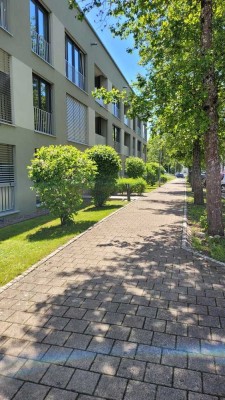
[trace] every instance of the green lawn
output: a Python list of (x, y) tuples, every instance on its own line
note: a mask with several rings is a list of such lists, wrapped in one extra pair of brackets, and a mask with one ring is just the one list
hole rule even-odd
[(82, 209), (78, 213), (75, 217), (75, 224), (68, 226), (60, 226), (60, 220), (49, 216), (43, 216), (39, 217), (12, 225), (0, 229), (0, 286), (5, 284), (23, 272), (32, 265), (43, 258), (75, 236), (84, 231), (95, 223), (102, 219), (124, 205), (124, 201), (114, 200), (116, 201), (108, 201), (105, 207), (101, 208), (96, 208), (92, 205)]
[[(192, 192), (191, 192), (190, 187), (187, 192), (187, 196), (188, 222), (191, 228), (192, 236), (192, 245), (196, 250), (200, 251), (213, 258), (219, 261), (225, 262), (225, 238), (210, 237), (205, 233), (206, 217), (206, 211), (205, 206), (200, 206), (194, 205), (194, 201)], [(223, 205), (223, 212), (224, 226), (225, 224), (225, 199), (222, 199)]]

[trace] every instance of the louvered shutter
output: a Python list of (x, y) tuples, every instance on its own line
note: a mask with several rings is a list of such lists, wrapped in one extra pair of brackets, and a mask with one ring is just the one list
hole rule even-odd
[(87, 144), (87, 107), (72, 97), (68, 95), (67, 95), (66, 99), (67, 115), (67, 137), (69, 141), (75, 142), (83, 144)]
[(13, 146), (10, 145), (0, 144), (0, 212), (3, 212), (13, 210), (14, 206), (14, 169), (13, 150)]
[(8, 123), (12, 123), (11, 102), (10, 81), (10, 58), (8, 54), (0, 48), (0, 121)]

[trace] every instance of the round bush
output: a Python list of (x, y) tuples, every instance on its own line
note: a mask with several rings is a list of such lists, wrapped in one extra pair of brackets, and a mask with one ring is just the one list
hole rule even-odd
[(145, 164), (143, 160), (138, 157), (128, 157), (125, 162), (125, 169), (126, 175), (130, 178), (134, 178), (143, 177), (145, 172)]

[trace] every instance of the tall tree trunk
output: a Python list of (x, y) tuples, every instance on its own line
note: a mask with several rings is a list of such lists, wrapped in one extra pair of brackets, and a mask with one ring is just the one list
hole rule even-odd
[[(224, 236), (224, 229), (222, 219), (221, 187), (220, 182), (220, 169), (218, 143), (218, 94), (213, 63), (212, 62), (204, 76), (204, 85), (207, 95), (207, 96), (204, 106), (204, 110), (208, 118), (209, 122), (208, 130), (205, 134), (205, 155), (207, 179), (206, 188), (207, 186), (206, 195), (207, 218), (208, 224), (208, 233), (211, 235), (217, 235)], [(201, 39), (202, 61), (206, 62), (205, 56), (210, 54), (210, 50), (212, 49), (212, 34), (213, 0), (201, 0)]]
[(205, 204), (204, 203), (203, 188), (202, 184), (201, 175), (201, 148), (199, 139), (194, 140), (193, 149), (193, 161), (192, 180), (193, 184), (194, 200), (194, 204), (199, 205)]

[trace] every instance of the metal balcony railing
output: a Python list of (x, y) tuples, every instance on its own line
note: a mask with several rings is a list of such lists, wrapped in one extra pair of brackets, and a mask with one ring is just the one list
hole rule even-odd
[(34, 107), (34, 127), (35, 131), (41, 132), (47, 134), (53, 135), (52, 122), (52, 113), (48, 112), (47, 112), (36, 107)]
[(47, 62), (50, 63), (50, 46), (49, 42), (45, 40), (43, 36), (38, 34), (35, 30), (31, 31), (32, 49), (33, 52), (35, 53)]
[(77, 70), (76, 71), (75, 67), (66, 60), (65, 59), (66, 67), (66, 77), (77, 86), (81, 89), (84, 90), (85, 90), (85, 76)]
[(8, 30), (7, 15), (6, 1), (4, 0), (0, 0), (0, 27), (1, 27), (6, 30)]

